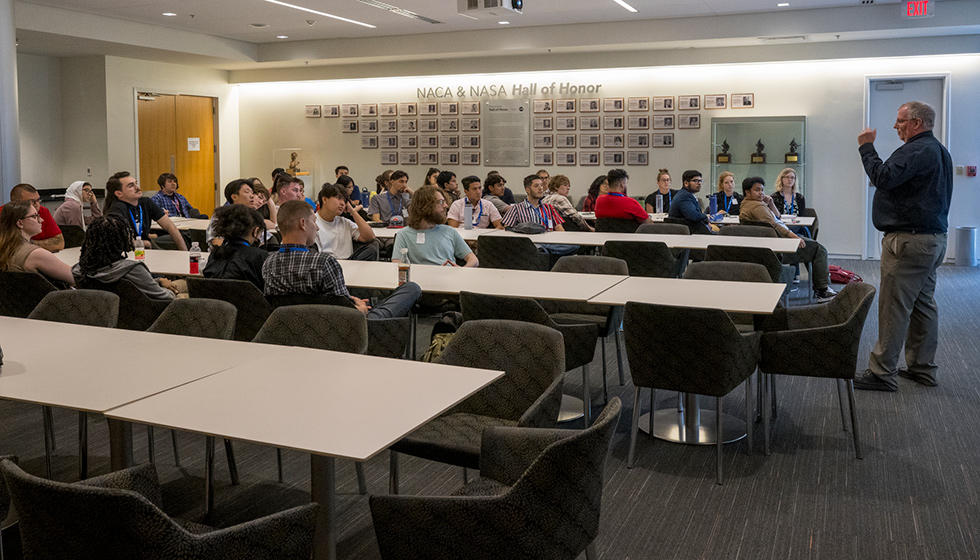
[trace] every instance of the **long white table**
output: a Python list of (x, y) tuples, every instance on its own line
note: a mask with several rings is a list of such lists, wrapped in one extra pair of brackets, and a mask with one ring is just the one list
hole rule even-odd
[(799, 241), (789, 238), (778, 238), (712, 235), (672, 235), (636, 233), (588, 232), (563, 232), (553, 231), (531, 235), (502, 230), (493, 230), (483, 234), (491, 236), (527, 237), (537, 244), (564, 244), (594, 246), (601, 246), (607, 241), (657, 241), (665, 243), (669, 248), (706, 249), (708, 245), (714, 245), (769, 248), (775, 252), (794, 253), (799, 247)]
[(624, 305), (630, 301), (645, 303), (688, 307), (721, 309), (727, 312), (736, 313), (771, 314), (780, 300), (785, 288), (784, 284), (721, 281), (690, 279), (629, 277), (589, 299), (589, 303), (605, 305)]
[[(484, 228), (477, 228), (467, 229), (460, 227), (455, 229), (465, 241), (476, 241), (479, 236), (492, 230)], [(403, 228), (386, 228), (373, 228), (376, 238), (381, 239), (394, 239), (398, 232), (402, 231)]]
[[(787, 225), (812, 226), (815, 220), (813, 217), (805, 217), (790, 215), (782, 215), (781, 220)], [(735, 215), (725, 215), (722, 219), (711, 223), (722, 225), (734, 225), (740, 223), (739, 216)], [(664, 213), (648, 213), (649, 217), (655, 222), (663, 222), (668, 215)], [(595, 221), (595, 212), (580, 212), (581, 217), (589, 221)]]
[[(153, 249), (146, 249), (144, 262), (152, 273), (173, 276), (190, 276), (189, 252), (183, 251), (177, 251)], [(75, 247), (60, 251), (54, 255), (70, 266), (74, 266), (80, 259), (80, 247)], [(207, 251), (202, 250), (201, 259), (199, 263), (199, 271), (203, 271), (207, 261), (208, 255)], [(134, 260), (134, 253), (128, 253), (127, 258)]]
[[(191, 218), (173, 216), (170, 218), (178, 230), (189, 230), (206, 231), (210, 221), (209, 219)], [(159, 224), (153, 221), (152, 226), (154, 228), (160, 228)]]

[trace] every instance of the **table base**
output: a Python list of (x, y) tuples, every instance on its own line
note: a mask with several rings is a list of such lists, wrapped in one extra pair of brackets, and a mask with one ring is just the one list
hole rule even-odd
[[(691, 445), (715, 445), (718, 440), (716, 430), (716, 412), (712, 410), (700, 410), (700, 423), (685, 428), (685, 417), (690, 409), (680, 412), (675, 408), (654, 411), (654, 417), (653, 436), (662, 440)], [(722, 425), (723, 443), (731, 443), (746, 437), (746, 425), (744, 421), (736, 417), (722, 413)], [(648, 433), (649, 419), (649, 414), (643, 414), (639, 421), (640, 430)]]
[(584, 416), (583, 400), (563, 393), (558, 419), (559, 423), (576, 420)]

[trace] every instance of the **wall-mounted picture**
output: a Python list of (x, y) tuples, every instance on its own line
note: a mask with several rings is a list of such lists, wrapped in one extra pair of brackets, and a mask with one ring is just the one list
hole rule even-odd
[(416, 151), (409, 152), (403, 151), (399, 153), (399, 165), (418, 165), (418, 155)]
[(653, 148), (672, 148), (674, 145), (674, 133), (654, 133), (653, 136)]
[(532, 111), (535, 113), (552, 113), (554, 109), (554, 101), (550, 99), (543, 99), (539, 100), (533, 100)]
[(458, 115), (459, 111), (457, 102), (440, 102), (439, 105), (441, 115)]
[(603, 151), (603, 165), (609, 166), (613, 166), (622, 165), (625, 159), (625, 154), (621, 151)]
[(624, 138), (623, 134), (614, 134), (603, 134), (603, 147), (608, 148), (620, 148), (624, 147)]
[(419, 135), (419, 141), (420, 147), (427, 148), (438, 148), (438, 143), (439, 139), (437, 135)]
[(306, 105), (305, 108), (306, 118), (321, 118), (321, 105)]
[(461, 165), (481, 165), (481, 156), (480, 152), (476, 151), (462, 151), (461, 154)]
[(572, 151), (560, 151), (556, 153), (556, 164), (559, 166), (572, 166), (576, 165), (576, 152)]
[(696, 95), (691, 96), (678, 96), (677, 101), (677, 110), (700, 110), (700, 97)]
[(459, 148), (459, 137), (455, 135), (440, 135), (440, 139), (439, 148)]
[(381, 135), (379, 138), (379, 143), (382, 148), (397, 148), (398, 144), (398, 137), (394, 135)]
[(459, 126), (458, 119), (452, 118), (442, 118), (439, 119), (441, 132), (455, 132), (459, 130)]
[(398, 121), (394, 119), (380, 119), (379, 130), (381, 132), (398, 132)]
[(381, 165), (398, 165), (398, 152), (394, 151), (382, 151), (380, 153)]
[(600, 163), (600, 155), (598, 151), (583, 151), (579, 153), (579, 164), (582, 166), (598, 166)]
[(459, 153), (454, 151), (450, 152), (444, 151), (440, 153), (440, 158), (439, 165), (459, 165)]
[(754, 108), (754, 94), (750, 93), (743, 93), (739, 94), (731, 94), (731, 108)]
[(399, 136), (399, 149), (414, 149), (418, 148), (418, 137), (413, 135), (406, 136)]
[(399, 132), (418, 132), (417, 121), (414, 119), (400, 119), (399, 122)]
[(362, 133), (378, 133), (378, 120), (365, 120), (361, 122), (360, 128)]
[(596, 116), (581, 116), (579, 118), (580, 130), (600, 130), (600, 117)]
[(553, 129), (554, 118), (550, 117), (536, 117), (532, 119), (532, 130), (537, 131), (549, 131)]
[(575, 134), (555, 134), (555, 146), (559, 148), (576, 148), (577, 139)]
[(464, 131), (476, 132), (480, 130), (480, 118), (461, 118), (460, 121), (460, 129)]
[(576, 99), (560, 99), (556, 101), (556, 112), (561, 113), (574, 113), (576, 109)]
[(438, 132), (438, 119), (434, 118), (419, 118), (418, 123), (419, 128), (421, 131)]
[(628, 97), (628, 111), (649, 111), (649, 97)]
[(637, 165), (644, 166), (649, 164), (649, 152), (645, 151), (627, 151), (627, 165)]
[(727, 107), (727, 95), (723, 94), (704, 95), (704, 103), (703, 107), (706, 109), (723, 109)]
[(673, 129), (675, 125), (674, 120), (674, 115), (655, 115), (653, 123), (653, 129), (657, 130), (664, 129)]
[(649, 116), (645, 115), (629, 115), (627, 126), (629, 130), (642, 130), (649, 129)]
[(600, 110), (598, 98), (583, 98), (579, 100), (579, 111), (584, 113), (588, 113), (597, 112)]
[(533, 165), (540, 166), (553, 164), (553, 152), (547, 151), (535, 151), (533, 154)]
[(600, 145), (600, 134), (580, 134), (580, 148), (598, 148)]
[(550, 134), (533, 134), (533, 148), (549, 148), (553, 147), (553, 136)]
[(680, 129), (696, 129), (700, 128), (700, 114), (679, 114), (677, 117), (677, 127)]
[(466, 135), (461, 135), (460, 139), (460, 143), (463, 148), (479, 148), (481, 139), (480, 135), (472, 134)]
[(621, 116), (603, 116), (603, 130), (622, 130), (624, 127), (624, 121), (625, 119)]
[(343, 122), (342, 133), (355, 133), (359, 131), (358, 124), (358, 120), (346, 120)]
[(358, 117), (358, 104), (341, 104), (341, 112), (344, 117)]
[(653, 107), (653, 111), (672, 111), (674, 108), (674, 96), (663, 96), (661, 97), (652, 97)]
[(480, 101), (464, 101), (460, 103), (460, 115), (480, 115)]
[(326, 118), (338, 118), (340, 115), (340, 105), (323, 105), (322, 108), (322, 116)]
[(555, 125), (556, 130), (576, 130), (576, 117), (557, 117), (555, 120)]
[(627, 139), (629, 149), (630, 148), (649, 148), (649, 133), (629, 133)]
[(397, 116), (397, 103), (379, 103), (379, 115), (385, 117), (392, 117)]
[(378, 149), (378, 136), (361, 136), (361, 145), (362, 149)]
[(624, 99), (620, 97), (618, 98), (603, 98), (603, 112), (620, 112), (624, 111)]
[(398, 103), (398, 112), (400, 116), (413, 116), (417, 115), (417, 108), (416, 103), (412, 102), (408, 102), (404, 103)]
[(369, 117), (378, 116), (378, 108), (377, 104), (360, 104), (359, 107), (360, 112), (360, 116)]
[(438, 152), (434, 151), (424, 151), (419, 153), (419, 163), (422, 165), (438, 165)]
[(438, 115), (438, 104), (434, 102), (420, 102), (418, 106), (418, 114), (420, 115), (431, 116)]

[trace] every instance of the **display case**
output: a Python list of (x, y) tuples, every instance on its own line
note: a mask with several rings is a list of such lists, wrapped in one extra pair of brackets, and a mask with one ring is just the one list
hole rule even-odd
[[(701, 193), (708, 194), (717, 191), (717, 178), (723, 171), (730, 171), (736, 175), (736, 191), (741, 192), (741, 182), (745, 177), (758, 176), (765, 180), (767, 194), (775, 192), (777, 174), (786, 167), (796, 170), (799, 193), (806, 197), (807, 176), (805, 172), (806, 158), (806, 116), (776, 116), (772, 117), (747, 117), (711, 118), (712, 135), (711, 152), (712, 171), (710, 188), (703, 189)], [(759, 150), (760, 143), (765, 147)]]
[[(273, 151), (273, 169), (278, 168), (282, 168), (288, 173), (303, 180), (305, 187), (305, 197), (314, 197), (316, 192), (317, 186), (314, 180), (313, 172), (316, 168), (314, 155), (312, 150), (306, 150), (302, 148), (278, 148)], [(267, 185), (270, 189), (273, 185)]]

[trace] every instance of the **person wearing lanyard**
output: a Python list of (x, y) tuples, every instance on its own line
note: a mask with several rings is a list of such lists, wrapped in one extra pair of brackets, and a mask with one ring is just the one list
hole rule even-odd
[(171, 173), (164, 173), (159, 176), (157, 182), (160, 190), (150, 199), (167, 212), (169, 216), (183, 217), (188, 218), (208, 218), (200, 213), (197, 209), (193, 208), (184, 196), (176, 192), (179, 187), (176, 176)]
[(627, 196), (626, 191), (629, 177), (627, 172), (622, 169), (613, 169), (607, 174), (608, 191), (606, 195), (599, 196), (596, 202), (595, 213), (597, 220), (608, 218), (634, 220), (639, 224), (652, 223), (652, 219), (637, 201)]
[(123, 171), (113, 175), (106, 183), (106, 215), (118, 215), (128, 221), (132, 226), (136, 237), (142, 240), (145, 247), (150, 249), (150, 221), (156, 221), (159, 226), (167, 231), (178, 250), (187, 251), (187, 246), (182, 236), (172, 221), (160, 207), (150, 199), (142, 197), (141, 189), (136, 179), (128, 172)]
[(738, 216), (740, 212), (739, 206), (743, 199), (742, 195), (735, 191), (734, 187), (735, 183), (734, 174), (726, 170), (719, 175), (718, 182), (717, 207), (719, 211), (723, 211), (726, 215)]
[[(503, 218), (502, 222), (505, 227), (509, 227), (519, 223), (533, 223), (542, 225), (546, 231), (565, 231), (561, 224), (565, 221), (552, 205), (540, 202), (544, 195), (544, 187), (540, 178), (536, 175), (528, 175), (523, 181), (527, 195), (526, 199), (520, 203), (512, 205)], [(540, 251), (554, 255), (571, 255), (577, 253), (579, 245), (554, 244), (535, 244)]]
[(652, 193), (645, 198), (645, 205), (647, 213), (652, 213), (656, 212), (656, 194), (661, 194), (663, 203), (662, 209), (663, 213), (668, 213), (672, 201), (679, 191), (671, 188), (671, 176), (666, 168), (661, 168), (658, 173), (657, 180), (658, 190)]
[(472, 226), (479, 229), (490, 228), (503, 229), (501, 215), (492, 202), (481, 200), (482, 190), (482, 184), (479, 177), (471, 175), (462, 179), (463, 188), (465, 197), (453, 202), (448, 212), (447, 224), (451, 227), (455, 228), (463, 226), (465, 203), (468, 199), (472, 206)]
[(404, 171), (398, 170), (393, 173), (388, 181), (386, 192), (372, 197), (369, 204), (368, 213), (373, 221), (381, 221), (388, 222), (394, 216), (406, 216), (411, 201), (407, 192), (408, 174)]

